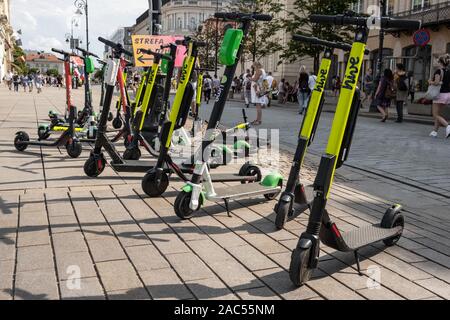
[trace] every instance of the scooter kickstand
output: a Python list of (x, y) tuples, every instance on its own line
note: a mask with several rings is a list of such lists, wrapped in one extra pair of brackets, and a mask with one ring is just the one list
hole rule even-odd
[(357, 250), (353, 252), (355, 253), (354, 254), (357, 266), (358, 273), (360, 276), (364, 276), (363, 275), (361, 271), (360, 262), (360, 258)]
[(228, 217), (230, 218), (232, 217), (231, 213), (229, 209), (229, 201), (228, 199), (224, 199), (225, 209), (226, 207)]

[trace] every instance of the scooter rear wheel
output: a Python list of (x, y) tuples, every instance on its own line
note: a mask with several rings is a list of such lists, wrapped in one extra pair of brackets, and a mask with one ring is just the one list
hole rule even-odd
[(153, 198), (161, 196), (167, 189), (169, 185), (169, 178), (168, 176), (164, 171), (161, 175), (160, 179), (157, 179), (156, 174), (158, 174), (154, 171), (150, 171), (150, 172), (146, 174), (142, 180), (142, 187), (143, 191), (150, 197), (154, 197)]
[(176, 198), (174, 205), (175, 212), (178, 217), (183, 220), (187, 220), (193, 217), (193, 216), (200, 208), (200, 204), (197, 210), (193, 210), (190, 208), (190, 204), (192, 196), (192, 192), (189, 192), (181, 191)]
[(402, 236), (403, 231), (404, 227), (404, 217), (403, 215), (398, 213), (394, 214), (387, 212), (383, 218), (381, 225), (382, 228), (385, 228), (390, 229), (395, 228), (399, 226), (402, 228), (402, 232), (398, 235), (392, 238), (387, 239), (383, 241), (385, 245), (389, 247), (394, 245), (399, 241)]
[(39, 140), (46, 140), (50, 137), (50, 133), (44, 128), (39, 128), (38, 131), (38, 136)]
[(311, 253), (311, 248), (305, 249), (300, 248), (296, 248), (292, 253), (290, 267), (289, 272), (291, 280), (295, 286), (299, 287), (303, 285), (311, 279), (314, 270), (308, 267)]
[(109, 112), (108, 116), (108, 120), (109, 122), (113, 120), (114, 118), (114, 116), (112, 112)]
[(82, 145), (80, 141), (76, 140), (72, 140), (72, 142), (67, 144), (66, 147), (67, 152), (70, 157), (73, 158), (77, 158), (81, 155), (82, 151)]
[(29, 142), (30, 140), (29, 136), (27, 133), (23, 132), (19, 132), (16, 136), (14, 141), (14, 145), (17, 151), (18, 151), (22, 152), (26, 150), (28, 146), (27, 144), (22, 144), (22, 142)]
[[(259, 167), (252, 165), (249, 163), (245, 163), (241, 168), (239, 172), (239, 176), (246, 177), (253, 177), (257, 178), (253, 181), (251, 182), (260, 182), (262, 179), (262, 173)], [(240, 183), (244, 184), (248, 183), (247, 181), (243, 181)]]
[(122, 127), (123, 123), (121, 119), (119, 118), (114, 118), (114, 120), (112, 122), (113, 128), (118, 130), (119, 129)]
[(280, 194), (283, 187), (283, 183), (281, 180), (279, 183), (280, 191), (273, 193), (265, 194), (264, 197), (269, 201), (271, 201), (277, 198), (278, 195)]
[(139, 160), (141, 157), (141, 152), (139, 148), (133, 148), (129, 149), (127, 148), (124, 153), (123, 156), (124, 159), (127, 160)]

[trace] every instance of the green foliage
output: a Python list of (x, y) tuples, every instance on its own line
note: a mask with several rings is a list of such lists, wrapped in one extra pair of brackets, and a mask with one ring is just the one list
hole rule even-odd
[(284, 27), (284, 23), (281, 16), (285, 9), (283, 4), (276, 0), (237, 0), (232, 7), (232, 11), (245, 12), (251, 13), (252, 12), (262, 13), (272, 15), (273, 20), (269, 22), (256, 22), (252, 24), (247, 40), (244, 44), (244, 49), (243, 58), (247, 61), (256, 61), (268, 55), (270, 55), (283, 50), (283, 40), (279, 31), (282, 31)]
[(94, 79), (101, 81), (101, 80), (103, 76), (103, 70), (101, 69), (97, 69), (94, 73), (93, 78), (94, 76)]
[[(295, 0), (293, 5), (294, 9), (289, 11), (286, 19), (283, 20), (284, 27), (287, 33), (292, 34), (300, 34), (308, 36), (313, 36), (322, 39), (332, 41), (351, 42), (351, 28), (345, 27), (336, 27), (325, 25), (312, 24), (309, 20), (309, 15), (314, 14), (335, 15), (344, 13), (349, 11), (350, 5), (357, 2), (357, 0)], [(291, 40), (283, 50), (281, 58), (289, 62), (294, 62), (305, 56), (314, 57), (314, 70), (318, 72), (320, 53), (322, 52), (322, 48), (312, 46)]]
[(29, 68), (28, 71), (28, 73), (34, 74), (38, 73), (39, 69), (37, 68)]
[(20, 46), (14, 45), (13, 54), (13, 62), (12, 64), (14, 69), (19, 73), (27, 73), (28, 69), (24, 60), (25, 56), (25, 52), (23, 50)]
[(52, 76), (56, 77), (60, 74), (59, 73), (57, 69), (48, 69), (46, 73), (47, 76)]

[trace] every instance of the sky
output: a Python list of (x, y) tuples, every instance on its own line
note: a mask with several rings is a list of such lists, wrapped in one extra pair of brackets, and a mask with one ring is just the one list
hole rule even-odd
[[(52, 47), (69, 50), (69, 45), (65, 42), (66, 38), (65, 35), (71, 33), (71, 22), (76, 10), (73, 0), (11, 0), (11, 19), (14, 30), (22, 30), (22, 40), (24, 49), (38, 50), (44, 50), (49, 52)], [(98, 36), (107, 37), (113, 34), (119, 27), (132, 26), (135, 22), (136, 18), (142, 14), (148, 7), (148, 0), (88, 0), (89, 10), (90, 48), (92, 52), (101, 55), (103, 51), (103, 45), (97, 41)], [(79, 23), (79, 27), (74, 29), (75, 36), (81, 38), (83, 42), (80, 47), (85, 47), (85, 16), (78, 17)]]

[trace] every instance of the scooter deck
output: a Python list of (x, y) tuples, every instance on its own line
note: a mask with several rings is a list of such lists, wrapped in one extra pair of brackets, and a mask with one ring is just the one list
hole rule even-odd
[(349, 248), (349, 251), (355, 251), (370, 244), (397, 236), (402, 232), (402, 227), (397, 227), (389, 229), (383, 228), (379, 225), (368, 225), (370, 226), (360, 228), (353, 231), (347, 232), (342, 234), (342, 238), (345, 242)]
[(132, 160), (127, 160), (123, 162), (125, 163), (115, 163), (111, 162), (110, 164), (113, 169), (118, 172), (128, 172), (145, 173), (154, 168), (157, 164), (157, 160), (152, 161)]
[(277, 193), (281, 191), (281, 187), (270, 187), (264, 186), (259, 183), (252, 183), (250, 184), (245, 184), (234, 186), (230, 186), (226, 188), (217, 189), (216, 192), (215, 198), (227, 200), (225, 199), (235, 199), (244, 198), (261, 195), (272, 194)]
[(211, 178), (213, 182), (238, 182), (240, 181), (249, 183), (254, 182), (256, 182), (256, 177), (254, 176), (242, 176), (238, 174), (211, 174)]

